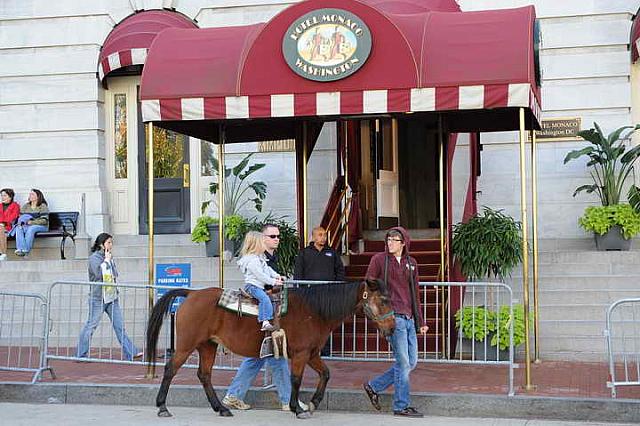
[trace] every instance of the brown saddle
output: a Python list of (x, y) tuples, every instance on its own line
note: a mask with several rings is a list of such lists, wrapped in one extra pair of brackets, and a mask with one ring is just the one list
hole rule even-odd
[[(225, 289), (222, 294), (218, 302), (217, 306), (221, 307), (227, 310), (238, 313), (239, 316), (246, 315), (256, 317), (258, 316), (258, 308), (259, 304), (257, 300), (243, 290)], [(272, 303), (276, 301), (276, 307), (277, 315), (281, 317), (286, 315), (288, 306), (288, 293), (286, 288), (275, 292), (271, 291), (269, 293)]]

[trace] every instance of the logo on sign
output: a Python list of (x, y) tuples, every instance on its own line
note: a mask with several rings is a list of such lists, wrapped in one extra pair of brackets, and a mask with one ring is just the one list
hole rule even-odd
[(168, 267), (164, 269), (166, 276), (171, 277), (178, 276), (182, 275), (183, 271), (181, 267)]
[(283, 39), (283, 53), (285, 60), (291, 69), (299, 75), (310, 80), (326, 82), (345, 78), (353, 74), (362, 67), (370, 54), (372, 43), (371, 33), (365, 23), (353, 13), (339, 9), (318, 9), (304, 15), (292, 23)]

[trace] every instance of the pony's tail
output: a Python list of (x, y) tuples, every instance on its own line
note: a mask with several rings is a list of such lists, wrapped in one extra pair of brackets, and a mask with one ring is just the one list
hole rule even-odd
[(146, 346), (145, 361), (150, 365), (155, 365), (156, 353), (158, 339), (163, 320), (174, 300), (178, 297), (186, 297), (190, 292), (190, 290), (183, 288), (176, 288), (165, 293), (156, 303), (151, 313), (147, 328), (146, 337)]

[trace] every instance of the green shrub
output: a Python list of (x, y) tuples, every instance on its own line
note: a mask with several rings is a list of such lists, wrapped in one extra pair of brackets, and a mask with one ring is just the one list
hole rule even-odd
[(453, 230), (452, 249), (454, 257), (458, 262), (462, 273), (471, 281), (493, 276), (501, 279), (506, 276), (522, 261), (522, 246), (521, 223), (516, 221), (511, 217), (499, 211), (493, 210), (485, 206), (481, 214), (477, 214), (467, 222), (454, 225)]
[(456, 326), (466, 338), (480, 341), (484, 341), (487, 336), (490, 332), (495, 331), (496, 324), (495, 317), (495, 313), (486, 309), (485, 307), (481, 306), (476, 307), (472, 306), (467, 306), (457, 311), (455, 315)]
[(579, 220), (580, 226), (584, 229), (602, 235), (609, 231), (611, 227), (617, 225), (621, 227), (624, 239), (629, 239), (640, 233), (640, 213), (634, 210), (632, 206), (628, 204), (618, 204), (607, 206), (595, 206), (587, 207), (583, 216)]
[[(496, 317), (497, 321), (496, 333), (492, 337), (490, 344), (493, 346), (499, 345), (499, 350), (506, 350), (509, 346), (509, 335), (512, 318), (509, 311), (509, 306), (501, 306), (499, 312)], [(513, 306), (513, 342), (514, 348), (525, 342), (524, 307), (520, 304)], [(531, 316), (529, 320), (533, 320)]]
[(490, 344), (492, 346), (499, 346), (500, 351), (509, 348), (510, 329), (512, 321), (514, 330), (513, 339), (514, 348), (525, 342), (524, 309), (523, 304), (513, 305), (513, 319), (509, 311), (509, 306), (505, 305), (501, 306), (498, 313), (490, 310), (482, 306), (468, 306), (461, 309), (455, 314), (456, 328), (461, 331), (464, 337), (483, 342), (488, 335), (492, 334)]
[(195, 226), (192, 231), (192, 241), (198, 243), (203, 243), (208, 241), (211, 239), (207, 225), (214, 224), (218, 224), (218, 219), (210, 216), (202, 216), (198, 218)]

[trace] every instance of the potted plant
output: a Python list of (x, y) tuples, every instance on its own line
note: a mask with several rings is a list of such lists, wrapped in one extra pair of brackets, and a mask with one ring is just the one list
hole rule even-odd
[[(452, 249), (453, 255), (462, 272), (471, 282), (487, 279), (496, 279), (503, 280), (522, 261), (522, 232), (521, 223), (499, 210), (494, 210), (485, 206), (482, 213), (477, 214), (466, 222), (457, 224), (453, 226)], [(473, 351), (476, 359), (503, 360), (508, 358), (508, 353), (501, 353), (491, 347), (497, 345), (498, 314), (482, 306), (464, 306), (455, 314), (456, 326), (463, 337), (473, 341)], [(494, 298), (489, 293), (489, 303)], [(504, 306), (499, 309), (506, 308), (508, 313), (509, 306)], [(461, 351), (469, 351), (460, 347)], [(500, 340), (504, 337), (501, 333)]]
[(493, 361), (509, 359), (509, 353), (510, 327), (513, 322), (513, 344), (515, 348), (525, 342), (524, 309), (522, 304), (513, 305), (513, 314), (512, 316), (508, 305), (502, 305), (497, 312), (490, 310), (483, 306), (468, 306), (458, 310), (455, 315), (456, 327), (466, 339), (473, 341), (473, 352), (475, 359)]
[[(627, 180), (633, 170), (633, 164), (640, 154), (640, 145), (627, 149), (626, 143), (633, 132), (640, 128), (640, 125), (620, 127), (606, 136), (596, 122), (594, 128), (582, 131), (577, 134), (591, 145), (578, 150), (573, 150), (565, 156), (564, 163), (586, 156), (588, 160), (587, 164), (593, 183), (579, 186), (574, 192), (573, 197), (582, 192), (598, 194), (602, 207), (621, 205), (621, 197)], [(613, 211), (609, 209), (599, 209), (599, 211), (588, 208), (584, 215), (579, 221), (580, 225), (585, 229), (594, 231), (597, 247), (601, 250), (628, 250), (630, 246), (630, 238), (636, 234), (621, 232), (616, 223), (604, 227), (604, 218), (614, 215)], [(599, 222), (598, 229), (603, 230), (603, 234), (591, 228), (596, 224), (592, 220)], [(634, 193), (637, 188), (632, 186), (629, 195), (630, 200)], [(624, 214), (625, 208), (616, 210), (617, 214)], [(606, 241), (606, 246), (601, 247), (597, 245)]]
[(594, 232), (597, 250), (629, 250), (631, 245), (631, 238), (640, 233), (640, 213), (635, 210), (630, 204), (618, 204), (606, 206), (593, 206), (587, 207), (584, 214), (579, 220), (580, 226), (587, 231)]
[(499, 210), (494, 210), (485, 206), (481, 214), (477, 214), (465, 223), (455, 224), (453, 228), (452, 249), (454, 258), (460, 266), (462, 273), (471, 281), (492, 277), (500, 279), (508, 275), (522, 261), (522, 232), (521, 223)]
[(219, 256), (219, 228), (218, 219), (207, 215), (199, 217), (192, 231), (192, 241), (198, 243), (205, 243), (206, 255), (209, 257)]

